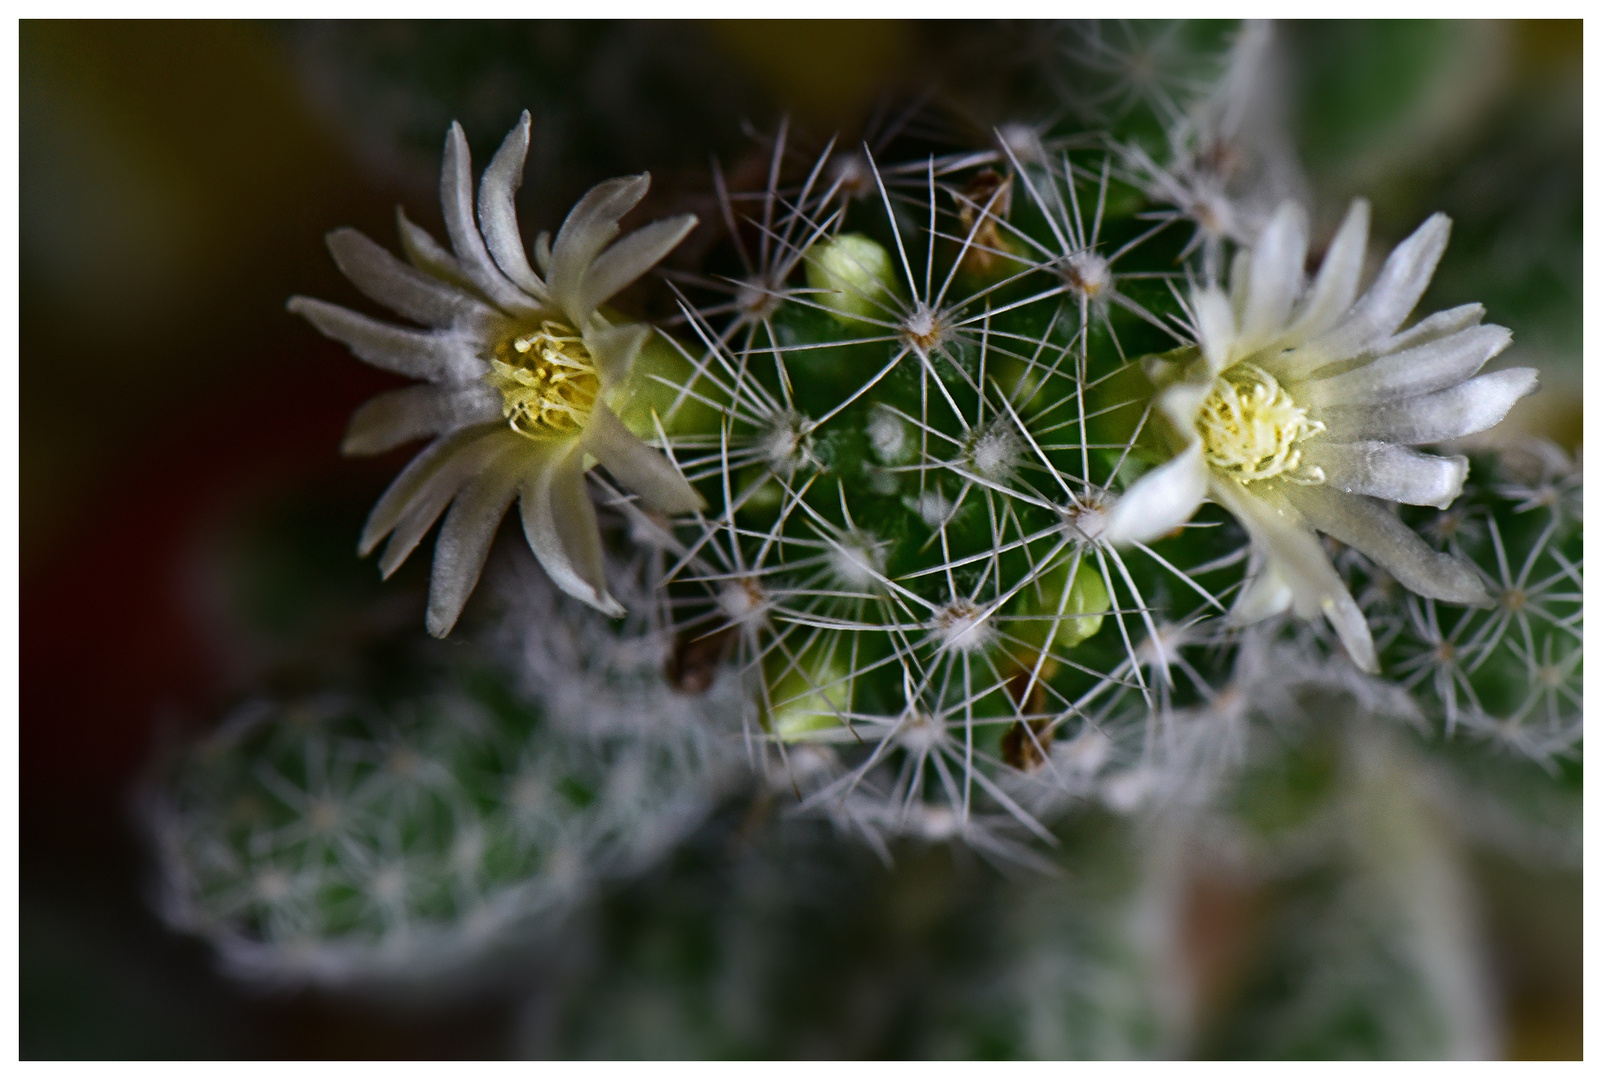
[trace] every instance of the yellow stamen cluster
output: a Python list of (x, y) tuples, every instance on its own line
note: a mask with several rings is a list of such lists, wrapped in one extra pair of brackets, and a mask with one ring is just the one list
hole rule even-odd
[(1208, 464), (1244, 484), (1279, 477), (1298, 483), (1315, 484), (1325, 481), (1321, 468), (1302, 469), (1299, 441), (1324, 430), (1324, 424), (1310, 419), (1271, 375), (1250, 364), (1236, 364), (1216, 380), (1215, 387), (1201, 408), (1196, 423)]
[(580, 429), (586, 424), (600, 389), (593, 359), (575, 329), (562, 323), (545, 319), (537, 330), (510, 337), (496, 348), (486, 380), (503, 394), (503, 414), (514, 431), (532, 439)]

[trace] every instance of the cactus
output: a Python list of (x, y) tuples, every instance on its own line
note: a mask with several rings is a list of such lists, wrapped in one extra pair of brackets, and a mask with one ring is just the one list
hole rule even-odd
[(389, 702), (342, 694), (250, 701), (164, 767), (165, 781), (150, 793), (145, 813), (162, 861), (160, 903), (169, 922), (213, 941), (226, 965), (242, 975), (280, 983), (305, 982), (420, 991), (466, 980), (549, 933), (603, 881), (641, 873), (700, 823), (737, 778), (738, 749), (708, 715), (727, 690), (663, 702), (662, 643), (642, 617), (619, 628), (571, 601), (563, 602), (530, 564), (502, 565), (501, 590), (517, 595), (518, 614), (502, 622), (496, 650), (441, 677), (434, 692)]
[[(1056, 107), (1009, 116), (955, 150), (891, 125), (856, 149), (779, 126), (766, 152), (765, 185), (744, 191), (715, 166), (708, 186), (724, 241), (674, 278), (675, 315), (646, 327), (600, 304), (684, 238), (692, 217), (669, 218), (607, 246), (647, 179), (598, 184), (556, 238), (535, 240), (533, 273), (510, 209), (531, 127), (527, 113), (487, 170), (474, 226), (464, 134), (453, 128), (444, 182), (454, 255), (403, 223), (412, 268), (337, 232), (335, 256), (384, 266), (383, 299), (402, 311), (412, 288), (451, 300), (427, 336), (299, 297), (295, 308), (378, 365), (417, 374), (384, 351), (455, 349), (446, 388), (478, 405), (426, 427), (446, 447), (502, 445), (494, 464), (457, 454), (448, 481), (409, 481), (408, 546), (455, 500), (436, 557), (431, 632), (450, 631), (502, 513), (519, 496), (537, 566), (519, 546), (456, 632), (471, 644), (413, 687), (253, 703), (179, 756), (150, 802), (170, 923), (209, 938), (241, 975), (346, 985), (467, 973), (561, 925), (607, 937), (573, 913), (641, 903), (667, 927), (707, 917), (739, 941), (673, 987), (666, 1024), (642, 986), (591, 972), (568, 985), (573, 1000), (644, 1021), (608, 1043), (582, 1019), (535, 1052), (589, 1052), (667, 1037), (686, 1055), (798, 1053), (804, 1046), (726, 1001), (729, 984), (763, 989), (812, 963), (791, 949), (821, 906), (813, 881), (844, 873), (852, 895), (877, 895), (855, 845), (891, 865), (974, 852), (1027, 883), (958, 877), (994, 922), (968, 934), (954, 999), (918, 1005), (940, 1038), (894, 1044), (903, 1053), (1108, 1056), (1193, 1053), (1484, 1055), (1496, 1044), (1459, 850), (1470, 839), (1570, 864), (1578, 847), (1582, 577), (1579, 467), (1553, 446), (1445, 457), (1414, 450), (1492, 427), (1535, 382), (1528, 368), (1475, 374), (1510, 338), (1473, 304), (1407, 322), (1446, 246), (1446, 219), (1429, 218), (1359, 293), (1369, 208), (1356, 201), (1309, 279), (1306, 180), (1270, 105), (1267, 28), (1134, 28), (1070, 28), (1045, 65)], [(1267, 885), (1271, 948), (1223, 1018), (1174, 955), (1200, 851)], [(594, 388), (559, 403), (575, 432), (560, 448), (561, 514), (551, 509), (547, 378), (501, 362), (551, 307), (572, 332), (548, 346), (582, 359)], [(793, 882), (756, 900), (649, 905), (625, 883), (715, 844), (723, 882)], [(557, 302), (563, 259), (602, 282)], [(627, 933), (595, 947), (628, 952)]]

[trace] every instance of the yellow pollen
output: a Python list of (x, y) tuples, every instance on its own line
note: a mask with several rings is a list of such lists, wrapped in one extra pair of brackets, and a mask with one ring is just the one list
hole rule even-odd
[(490, 360), (491, 370), (484, 378), (503, 394), (503, 414), (513, 430), (531, 439), (578, 430), (586, 424), (599, 392), (599, 381), (592, 358), (577, 331), (563, 323), (545, 319), (536, 330), (512, 336), (497, 346)]
[(1324, 472), (1316, 467), (1302, 468), (1299, 441), (1324, 430), (1324, 424), (1308, 419), (1306, 410), (1298, 406), (1272, 376), (1253, 365), (1242, 362), (1217, 379), (1196, 420), (1208, 464), (1244, 484), (1279, 477), (1301, 484), (1324, 483)]

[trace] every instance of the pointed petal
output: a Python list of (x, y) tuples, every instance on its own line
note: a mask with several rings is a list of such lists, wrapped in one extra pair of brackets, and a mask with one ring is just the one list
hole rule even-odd
[(1294, 389), (1294, 398), (1310, 407), (1370, 404), (1414, 397), (1456, 386), (1475, 374), (1490, 359), (1502, 352), (1511, 343), (1511, 330), (1493, 325), (1472, 328), (1376, 359), (1364, 365), (1326, 378), (1317, 378)]
[(503, 435), (474, 444), (445, 462), (419, 486), (405, 505), (380, 556), (379, 568), (385, 581), (401, 566), (445, 510), (463, 489), (486, 471), (493, 469), (517, 448), (517, 438)]
[(1331, 564), (1323, 548), (1295, 508), (1278, 501), (1271, 502), (1256, 495), (1234, 481), (1215, 479), (1209, 491), (1241, 522), (1273, 571), (1291, 591), (1292, 604), (1299, 618), (1311, 618), (1322, 613), (1332, 625), (1351, 659), (1360, 669), (1371, 672), (1378, 670), (1372, 638), (1365, 618)]
[(643, 198), (650, 185), (649, 173), (605, 181), (592, 188), (572, 209), (558, 232), (551, 250), (549, 281), (551, 294), (571, 319), (581, 326), (590, 312), (579, 306), (584, 279), (597, 256), (619, 233), (619, 220)]
[(1343, 585), (1340, 591), (1323, 602), (1323, 614), (1335, 630), (1350, 659), (1359, 670), (1371, 674), (1379, 672), (1379, 666), (1370, 629), (1366, 617), (1349, 592)]
[(448, 236), (461, 269), (480, 291), (506, 313), (530, 315), (537, 312), (539, 306), (505, 277), (491, 259), (473, 217), (470, 155), (465, 136), (459, 123), (453, 122), (446, 139), (441, 179), (441, 197), (443, 214)]
[(460, 428), (490, 423), (502, 417), (501, 397), (491, 388), (480, 383), (451, 389), (422, 384), (386, 392), (364, 403), (352, 417), (340, 449), (343, 453), (357, 455), (378, 454), (420, 437), (453, 431)]
[(1429, 283), (1447, 244), (1450, 232), (1450, 219), (1443, 214), (1434, 214), (1391, 253), (1374, 283), (1336, 328), (1307, 345), (1310, 353), (1323, 355), (1327, 362), (1355, 356), (1393, 334), (1413, 310)]
[(1357, 549), (1396, 578), (1400, 584), (1418, 594), (1458, 604), (1487, 605), (1491, 602), (1485, 587), (1472, 565), (1461, 559), (1435, 551), (1382, 504), (1362, 496), (1344, 494), (1326, 487), (1304, 486), (1285, 494), (1314, 527)]
[(1111, 544), (1144, 543), (1165, 535), (1190, 520), (1206, 495), (1209, 477), (1200, 441), (1196, 440), (1175, 458), (1140, 476), (1109, 510), (1106, 526), (1100, 538)]
[(343, 228), (328, 234), (327, 244), (342, 273), (366, 295), (409, 319), (431, 327), (449, 327), (462, 322), (478, 326), (493, 316), (492, 312), (472, 296), (435, 277), (402, 262), (386, 250), (355, 229)]
[(540, 466), (526, 474), (520, 488), (522, 521), (529, 546), (554, 584), (564, 592), (615, 618), (625, 614), (625, 609), (606, 591), (600, 535), (594, 509), (584, 486), (583, 450), (567, 445), (552, 453)]
[[(503, 426), (468, 429), (437, 439), (415, 456), (390, 485), (375, 505), (364, 525), (358, 547), (358, 554), (364, 558), (391, 531), (408, 511), (424, 497), (424, 492), (442, 471), (462, 478), (454, 481), (453, 494), (494, 448), (495, 441), (505, 430)], [(434, 513), (435, 518), (449, 500), (445, 500)], [(449, 478), (438, 481), (449, 487)]]
[(1229, 301), (1234, 322), (1238, 326), (1244, 314), (1251, 283), (1252, 267), (1251, 251), (1245, 247), (1235, 252), (1231, 261), (1229, 279)]
[(1481, 375), (1447, 390), (1390, 403), (1321, 409), (1317, 418), (1326, 425), (1326, 435), (1334, 442), (1373, 440), (1413, 445), (1444, 441), (1485, 430), (1500, 422), (1516, 401), (1536, 389), (1538, 373), (1531, 368), (1512, 368)]
[(641, 323), (625, 323), (614, 326), (605, 325), (604, 320), (597, 317), (591, 319), (583, 335), (586, 347), (594, 361), (603, 389), (608, 390), (624, 385), (638, 355), (650, 337), (651, 327)]
[(1233, 348), (1236, 338), (1234, 312), (1229, 301), (1219, 289), (1211, 286), (1193, 291), (1191, 301), (1198, 341), (1212, 374), (1216, 375), (1225, 368), (1233, 357)]
[(1485, 312), (1483, 305), (1478, 303), (1470, 303), (1432, 314), (1408, 329), (1392, 336), (1374, 350), (1380, 355), (1386, 355), (1417, 346), (1480, 325)]
[(591, 311), (642, 276), (679, 244), (699, 222), (695, 214), (685, 214), (653, 222), (620, 238), (596, 258), (585, 275), (577, 303), (582, 311)]
[(1248, 571), (1247, 583), (1230, 611), (1229, 618), (1232, 623), (1243, 626), (1251, 625), (1289, 609), (1293, 599), (1291, 587), (1279, 572), (1274, 562), (1263, 557), (1260, 549), (1254, 548), (1252, 561), (1256, 566)]
[(438, 638), (448, 634), (477, 583), (497, 530), (517, 492), (519, 473), (515, 462), (523, 448), (512, 445), (492, 460), (454, 500), (441, 527), (434, 555), (426, 618), (427, 632)]
[(1325, 333), (1348, 311), (1357, 295), (1362, 273), (1370, 219), (1370, 206), (1366, 199), (1355, 199), (1331, 243), (1305, 301), (1285, 339), (1286, 343), (1293, 346)]
[(1445, 509), (1460, 493), (1469, 468), (1465, 456), (1440, 457), (1384, 442), (1333, 443), (1322, 440), (1310, 440), (1303, 448), (1302, 463), (1322, 470), (1329, 485), (1343, 492), (1370, 496), (1411, 505), (1427, 505)]
[(706, 503), (665, 455), (647, 445), (628, 430), (604, 402), (597, 402), (581, 440), (584, 448), (606, 467), (622, 486), (638, 495), (648, 505), (666, 514), (692, 513), (705, 507)]
[(1268, 344), (1282, 334), (1289, 320), (1291, 308), (1302, 288), (1308, 241), (1306, 212), (1296, 202), (1288, 200), (1282, 203), (1259, 237), (1252, 254), (1250, 282), (1241, 319), (1240, 335), (1243, 351), (1252, 351)]
[(478, 198), (480, 223), (487, 248), (500, 270), (523, 291), (542, 301), (549, 299), (547, 287), (530, 266), (524, 250), (516, 215), (515, 194), (521, 185), (530, 136), (531, 116), (526, 109), (515, 127), (509, 132), (491, 163), (481, 178)]
[(287, 303), (288, 310), (307, 319), (323, 334), (347, 345), (357, 357), (374, 366), (402, 375), (436, 382), (461, 383), (481, 378), (487, 367), (475, 354), (469, 341), (460, 335), (446, 331), (417, 331), (381, 322), (337, 305), (313, 298), (294, 296)]
[(378, 563), (382, 577), (387, 580), (405, 561), (445, 510), (463, 489), (485, 470), (492, 468), (516, 447), (509, 439), (499, 438), (475, 446), (446, 462), (418, 488), (395, 523)]
[(409, 261), (420, 270), (444, 281), (451, 283), (481, 299), (485, 299), (480, 291), (463, 272), (455, 257), (447, 251), (424, 229), (410, 221), (401, 206), (396, 207), (397, 224), (403, 247)]

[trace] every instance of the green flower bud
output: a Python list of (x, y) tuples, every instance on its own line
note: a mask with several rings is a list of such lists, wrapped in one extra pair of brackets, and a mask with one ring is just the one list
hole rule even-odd
[(769, 656), (769, 730), (786, 742), (802, 740), (816, 733), (842, 725), (850, 705), (851, 689), (850, 669), (844, 657), (838, 655), (833, 643), (828, 647), (813, 646), (794, 661), (778, 649)]
[(1041, 574), (1035, 583), (1021, 591), (1016, 602), (1016, 614), (1020, 617), (1010, 622), (1008, 630), (1014, 636), (1041, 652), (1070, 648), (1093, 636), (1101, 628), (1104, 613), (1110, 609), (1111, 601), (1105, 582), (1097, 570), (1076, 557), (1065, 560)]
[(727, 394), (705, 375), (697, 373), (691, 361), (661, 334), (652, 334), (640, 351), (630, 372), (628, 397), (611, 403), (627, 427), (636, 435), (648, 439), (657, 435), (657, 419), (669, 435), (714, 435), (720, 430)]
[(882, 245), (861, 234), (846, 234), (815, 244), (807, 258), (806, 275), (809, 286), (820, 291), (814, 297), (842, 322), (850, 324), (868, 320), (884, 321), (890, 317), (895, 303), (896, 277), (891, 255)]

